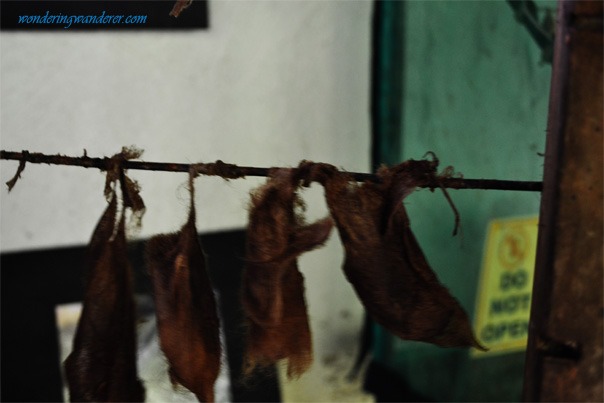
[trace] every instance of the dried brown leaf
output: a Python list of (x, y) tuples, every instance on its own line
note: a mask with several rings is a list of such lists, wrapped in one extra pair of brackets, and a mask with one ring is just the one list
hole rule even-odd
[(177, 0), (174, 5), (169, 15), (175, 17), (175, 18), (179, 17), (179, 16), (183, 10), (187, 8), (192, 4), (193, 0)]
[(178, 233), (153, 237), (147, 244), (147, 262), (152, 277), (161, 347), (169, 363), (172, 382), (180, 384), (194, 393), (200, 401), (214, 402), (214, 384), (218, 376), (220, 368), (221, 347), (219, 335), (219, 323), (213, 291), (206, 268), (205, 259), (195, 226), (195, 212), (192, 204), (188, 221)]
[(435, 168), (434, 162), (410, 160), (390, 169), (384, 167), (377, 173), (381, 183), (366, 182), (360, 186), (356, 185), (348, 174), (340, 172), (334, 167), (326, 164), (315, 164), (309, 168), (309, 162), (304, 168), (325, 186), (327, 203), (334, 218), (345, 249), (344, 272), (365, 307), (374, 320), (402, 339), (422, 341), (445, 347), (471, 346), (482, 349), (474, 338), (468, 317), (458, 302), (440, 282), (430, 267), (409, 225), (409, 219), (401, 201), (428, 175), (432, 175)]
[(281, 169), (274, 172), (265, 185), (253, 194), (247, 233), (246, 265), (243, 276), (242, 302), (246, 318), (247, 328), (246, 354), (244, 371), (248, 376), (255, 368), (269, 366), (282, 359), (288, 359), (288, 376), (292, 378), (300, 375), (312, 364), (312, 343), (304, 293), (304, 279), (298, 268), (296, 259), (299, 255), (322, 245), (329, 236), (333, 223), (330, 217), (305, 226), (293, 210), (299, 203), (293, 178), (294, 171), (290, 169)]
[(7, 187), (9, 192), (13, 189), (17, 182), (21, 177), (21, 173), (24, 171), (26, 163), (25, 159), (24, 159), (20, 161), (16, 172), (12, 179), (6, 182)]
[(117, 198), (115, 194), (93, 233), (88, 252), (90, 264), (83, 308), (76, 332), (73, 351), (65, 361), (65, 371), (69, 387), (71, 401), (144, 401), (145, 392), (142, 384), (137, 376), (136, 353), (135, 307), (133, 299), (132, 272), (127, 256), (124, 219), (122, 214), (116, 229)]

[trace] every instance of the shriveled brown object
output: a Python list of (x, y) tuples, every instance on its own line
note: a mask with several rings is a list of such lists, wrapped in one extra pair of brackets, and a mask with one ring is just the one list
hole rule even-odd
[(177, 18), (183, 10), (190, 6), (192, 4), (193, 0), (177, 0), (174, 5), (169, 15), (174, 17)]
[(273, 364), (282, 359), (288, 359), (288, 377), (292, 378), (301, 375), (312, 364), (312, 342), (304, 294), (304, 279), (297, 266), (298, 256), (323, 244), (329, 236), (333, 223), (329, 217), (306, 226), (294, 211), (295, 205), (300, 203), (296, 194), (297, 183), (292, 169), (279, 169), (272, 172), (272, 176), (265, 185), (252, 194), (247, 240), (246, 264), (243, 277), (242, 302), (247, 324), (247, 340), (244, 372), (249, 375), (256, 367), (265, 367)]
[(472, 346), (483, 350), (474, 337), (467, 315), (458, 302), (440, 282), (430, 267), (409, 226), (409, 219), (401, 201), (427, 176), (433, 175), (436, 167), (436, 162), (411, 160), (389, 169), (383, 168), (377, 173), (381, 183), (366, 182), (359, 186), (346, 174), (327, 164), (302, 163), (300, 169), (308, 172), (312, 178), (321, 182), (325, 187), (327, 203), (334, 218), (345, 249), (344, 272), (366, 309), (375, 321), (402, 339), (422, 341), (445, 347)]
[(99, 402), (118, 401), (139, 402), (144, 401), (145, 393), (142, 383), (137, 376), (136, 357), (135, 308), (133, 299), (132, 272), (127, 256), (124, 222), (124, 214), (121, 215), (117, 229), (114, 236), (117, 202), (117, 198), (114, 193), (109, 205), (100, 220), (93, 234), (88, 251), (90, 266), (82, 313), (76, 331), (73, 350), (66, 360), (64, 365), (71, 401), (92, 401)]
[(195, 225), (195, 212), (192, 200), (188, 221), (178, 233), (154, 236), (147, 244), (147, 261), (154, 288), (154, 296), (161, 348), (168, 361), (170, 377), (173, 384), (180, 384), (193, 392), (200, 401), (214, 402), (214, 384), (220, 372), (221, 345), (219, 335), (219, 323), (213, 291), (206, 267), (205, 259)]

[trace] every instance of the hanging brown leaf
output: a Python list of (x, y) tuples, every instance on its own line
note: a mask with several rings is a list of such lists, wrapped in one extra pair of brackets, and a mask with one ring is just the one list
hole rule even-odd
[(152, 277), (161, 348), (168, 361), (170, 376), (173, 384), (180, 384), (194, 393), (200, 401), (214, 402), (214, 385), (220, 370), (221, 347), (219, 335), (219, 324), (213, 292), (206, 268), (205, 259), (195, 226), (195, 210), (192, 202), (188, 221), (178, 233), (153, 237), (147, 244), (147, 257), (149, 270)]
[(328, 205), (334, 218), (345, 249), (344, 272), (366, 309), (375, 321), (402, 339), (422, 341), (445, 347), (471, 346), (482, 349), (474, 338), (467, 315), (458, 302), (440, 282), (428, 264), (409, 226), (409, 219), (401, 200), (412, 192), (419, 182), (435, 172), (435, 162), (410, 160), (390, 169), (382, 168), (378, 173), (379, 183), (366, 182), (359, 187), (348, 174), (340, 172), (333, 166), (326, 164), (303, 163), (300, 168), (312, 172), (313, 177), (324, 185)]
[(77, 328), (72, 352), (65, 361), (65, 372), (68, 383), (71, 401), (79, 401), (100, 402), (115, 401), (139, 402), (144, 400), (145, 392), (142, 383), (137, 377), (136, 358), (135, 308), (133, 299), (132, 272), (127, 255), (123, 212), (116, 230), (115, 223), (118, 197), (114, 194), (108, 207), (99, 222), (93, 234), (88, 251), (90, 265), (82, 313)]
[(271, 365), (282, 359), (288, 359), (288, 374), (290, 378), (301, 375), (312, 364), (312, 342), (304, 294), (304, 279), (298, 268), (296, 259), (301, 254), (322, 245), (328, 237), (333, 225), (331, 218), (327, 218), (310, 225), (304, 225), (301, 218), (294, 213), (294, 206), (300, 203), (295, 192), (297, 185), (293, 177), (294, 169), (280, 169), (272, 172), (273, 177), (252, 195), (247, 238), (246, 266), (243, 275), (242, 302), (247, 324), (247, 339), (245, 363), (245, 371), (248, 375), (256, 368)]
[(177, 18), (183, 10), (190, 6), (192, 4), (193, 0), (177, 0), (174, 5), (169, 15), (174, 17)]

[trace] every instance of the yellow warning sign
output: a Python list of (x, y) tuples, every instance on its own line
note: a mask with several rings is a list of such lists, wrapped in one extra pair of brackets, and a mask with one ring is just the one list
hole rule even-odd
[(528, 330), (538, 227), (538, 217), (526, 218), (500, 219), (491, 221), (488, 230), (483, 263), (481, 271), (476, 310), (475, 327), (477, 337), (482, 344), (490, 349), (487, 353), (471, 351), (476, 358), (504, 352), (521, 351), (526, 347)]

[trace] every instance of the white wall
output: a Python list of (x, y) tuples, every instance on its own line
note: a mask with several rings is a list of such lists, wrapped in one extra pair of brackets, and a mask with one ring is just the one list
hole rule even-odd
[[(89, 156), (111, 156), (124, 146), (134, 144), (145, 149), (144, 159), (152, 161), (207, 162), (218, 159), (241, 165), (264, 166), (296, 165), (301, 159), (329, 162), (349, 170), (369, 170), (369, 72), (371, 1), (210, 1), (210, 30), (186, 32), (1, 32), (1, 105), (0, 140), (2, 149), (81, 155), (86, 148)], [(86, 243), (105, 205), (102, 190), (105, 177), (98, 170), (29, 164), (11, 194), (1, 189), (1, 233), (0, 248), (2, 252)], [(316, 362), (308, 376), (282, 389), (286, 400), (360, 400), (359, 384), (352, 385), (343, 380), (354, 357), (362, 315), (361, 306), (341, 273), (342, 253), (335, 231), (327, 247), (302, 257), (301, 267), (307, 279), (307, 290)], [(147, 208), (139, 238), (178, 229), (187, 214), (186, 174), (131, 171), (131, 177), (140, 181)], [(224, 181), (217, 178), (199, 178), (197, 184), (198, 230), (202, 232), (245, 227), (249, 190), (261, 183), (261, 179)], [(321, 188), (315, 186), (305, 193), (311, 219), (326, 214)], [(13, 176), (18, 162), (0, 161), (1, 178), (4, 183)]]
[[(109, 156), (119, 151), (122, 145), (135, 144), (145, 150), (144, 159), (154, 161), (207, 162), (219, 159), (236, 164), (260, 166), (295, 165), (301, 158), (329, 162), (354, 170), (367, 171), (369, 164), (369, 136), (368, 123), (370, 3), (357, 1), (210, 1), (210, 29), (187, 32), (50, 32), (46, 33), (6, 32), (1, 33), (1, 149), (81, 155), (86, 148), (89, 156)], [(1, 190), (1, 251), (8, 251), (86, 243), (105, 203), (102, 194), (103, 175), (97, 170), (29, 164), (11, 195)], [(134, 172), (130, 175), (140, 181), (148, 208), (141, 237), (177, 229), (186, 212), (185, 174)], [(248, 190), (261, 180), (241, 180), (225, 183), (221, 178), (198, 179), (199, 230), (208, 231), (245, 226)], [(1, 181), (11, 179), (18, 163), (1, 161)]]

